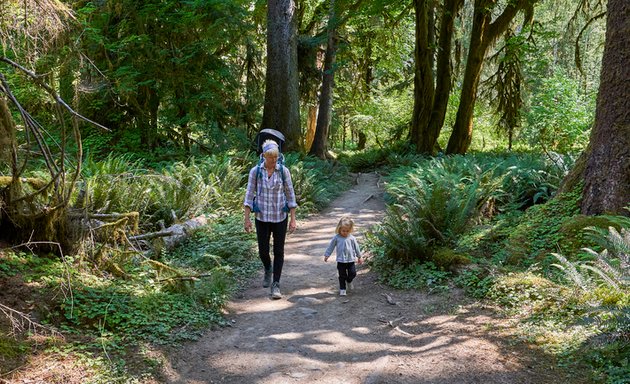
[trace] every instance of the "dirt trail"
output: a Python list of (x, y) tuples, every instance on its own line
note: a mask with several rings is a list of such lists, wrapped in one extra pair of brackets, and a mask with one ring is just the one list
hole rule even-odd
[[(345, 297), (338, 296), (337, 272), (335, 262), (324, 263), (322, 256), (340, 216), (350, 214), (355, 220), (359, 242), (364, 230), (383, 219), (384, 206), (378, 174), (361, 174), (357, 179), (357, 185), (334, 201), (328, 209), (320, 214), (298, 223), (298, 230), (288, 238), (281, 287), (284, 299), (271, 301), (268, 289), (261, 287), (262, 272), (253, 278), (248, 289), (229, 303), (227, 317), (233, 326), (209, 332), (198, 341), (185, 346), (171, 356), (163, 370), (163, 382), (175, 384), (228, 383), (405, 383), (579, 383), (574, 379), (569, 379), (551, 363), (549, 358), (506, 336), (506, 322), (495, 317), (492, 312), (477, 305), (467, 305), (457, 292), (441, 295), (397, 291), (378, 285), (374, 273), (360, 265), (354, 289)], [(396, 303), (388, 303), (386, 294)]]

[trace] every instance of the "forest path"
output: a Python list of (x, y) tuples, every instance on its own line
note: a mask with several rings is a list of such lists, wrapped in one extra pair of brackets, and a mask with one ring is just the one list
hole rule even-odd
[[(262, 271), (250, 281), (249, 287), (229, 303), (227, 318), (233, 326), (210, 331), (199, 340), (184, 346), (168, 358), (162, 372), (162, 382), (174, 384), (235, 383), (314, 383), (399, 383), (403, 384), (436, 383), (579, 383), (569, 378), (552, 363), (550, 358), (507, 335), (509, 325), (483, 306), (467, 303), (459, 291), (443, 294), (430, 294), (413, 291), (396, 291), (377, 284), (375, 273), (360, 265), (354, 289), (345, 297), (339, 297), (335, 258), (323, 263), (323, 253), (341, 216), (348, 214), (354, 217), (357, 237), (361, 243), (363, 231), (383, 219), (385, 208), (380, 177), (375, 174), (360, 174), (354, 187), (332, 202), (328, 209), (299, 223), (297, 231), (287, 238), (285, 262), (281, 282), (282, 300), (270, 300), (269, 288), (262, 288)], [(387, 294), (395, 304), (388, 303)]]

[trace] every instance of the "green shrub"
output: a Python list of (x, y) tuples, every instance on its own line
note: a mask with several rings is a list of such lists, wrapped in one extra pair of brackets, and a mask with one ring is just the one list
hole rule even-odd
[(229, 271), (229, 278), (238, 281), (242, 281), (259, 268), (258, 256), (255, 250), (255, 238), (252, 234), (248, 234), (243, 231), (242, 217), (236, 216), (229, 216), (216, 220), (210, 225), (196, 231), (176, 249), (163, 255), (163, 259), (175, 267), (204, 273), (220, 268), (225, 272)]
[(285, 162), (290, 169), (293, 184), (299, 208), (298, 212), (303, 213), (313, 213), (321, 209), (345, 189), (349, 184), (348, 169), (343, 166), (308, 156), (300, 156), (296, 154), (287, 154)]
[(29, 350), (29, 345), (21, 341), (16, 340), (14, 337), (3, 334), (5, 333), (0, 333), (0, 358), (8, 360), (17, 358), (25, 353)]
[[(392, 202), (388, 208), (383, 224), (379, 228), (378, 236), (384, 245), (386, 255), (397, 262), (410, 263), (416, 260), (431, 261), (438, 247), (455, 247), (459, 238), (470, 226), (481, 219), (483, 208), (499, 194), (500, 178), (494, 178), (491, 172), (481, 170), (475, 163), (463, 157), (454, 157), (434, 160), (412, 168), (404, 167), (399, 169), (389, 177), (391, 181), (387, 188), (388, 197)], [(439, 264), (444, 264), (444, 257)]]
[(380, 281), (396, 289), (419, 289), (442, 290), (447, 290), (446, 279), (451, 273), (439, 269), (431, 262), (424, 262), (417, 261), (407, 265), (402, 265), (392, 264), (381, 256), (377, 256), (370, 262), (373, 268), (378, 271)]
[(444, 247), (441, 247), (434, 249), (431, 260), (438, 268), (443, 269), (455, 269), (454, 267), (465, 265), (471, 262), (470, 258), (466, 255), (456, 251), (450, 248)]
[(385, 170), (392, 167), (411, 166), (426, 158), (426, 157), (416, 154), (411, 145), (407, 142), (395, 142), (390, 145), (380, 148), (373, 147), (362, 151), (346, 151), (339, 153), (337, 160), (349, 168), (351, 172), (370, 172), (376, 170)]
[(89, 159), (83, 168), (84, 184), (79, 188), (80, 192), (76, 198), (76, 206), (87, 208), (91, 212), (106, 213), (139, 212), (141, 224), (147, 229), (156, 229), (158, 221), (167, 227), (177, 220), (184, 220), (208, 212), (223, 212), (240, 208), (242, 204), (242, 189), (247, 177), (245, 166), (238, 159), (228, 153), (199, 160), (192, 158), (186, 163), (179, 162), (166, 166), (159, 172), (142, 169), (140, 161), (132, 161), (126, 156), (111, 156), (101, 162), (95, 162)]
[(570, 296), (570, 292), (567, 288), (548, 279), (529, 272), (517, 272), (498, 277), (489, 292), (488, 297), (502, 306), (503, 308), (513, 310), (523, 315), (537, 314), (547, 311), (554, 311), (560, 309)]
[(556, 71), (550, 76), (544, 77), (541, 84), (537, 89), (539, 93), (535, 99), (535, 103), (525, 110), (525, 116), (527, 123), (521, 133), (521, 137), (528, 141), (531, 146), (544, 148), (551, 150), (565, 152), (573, 150), (580, 150), (585, 148), (588, 142), (588, 134), (594, 118), (595, 94), (585, 95), (578, 81), (571, 78), (561, 71)]
[(558, 250), (574, 252), (586, 245), (581, 237), (568, 237), (560, 231), (567, 226), (575, 217), (579, 217), (579, 209), (578, 202), (581, 194), (577, 188), (575, 191), (558, 196), (545, 204), (533, 206), (526, 211), (520, 222), (511, 232), (503, 243), (504, 246), (499, 257), (509, 264), (528, 266), (534, 263), (544, 261), (548, 265), (552, 260), (545, 260), (550, 253)]
[(464, 269), (457, 274), (454, 279), (454, 283), (459, 287), (464, 289), (470, 296), (477, 298), (485, 298), (488, 294), (495, 283), (496, 279), (494, 275), (479, 269)]
[(557, 352), (567, 364), (577, 361), (589, 364), (593, 369), (594, 374), (592, 378), (593, 382), (621, 383), (626, 380), (630, 371), (628, 364), (628, 354), (630, 350), (630, 229), (630, 220), (626, 217), (601, 217), (589, 219), (576, 215), (581, 226), (588, 223), (613, 224), (606, 230), (596, 227), (589, 227), (582, 239), (598, 245), (602, 250), (598, 252), (590, 248), (585, 248), (586, 254), (578, 256), (574, 254), (570, 258), (554, 253), (556, 271), (547, 271), (548, 278), (532, 272), (508, 274), (497, 279), (489, 292), (489, 297), (506, 309), (521, 316), (524, 320), (520, 325), (530, 337), (535, 336), (538, 343), (545, 348)]

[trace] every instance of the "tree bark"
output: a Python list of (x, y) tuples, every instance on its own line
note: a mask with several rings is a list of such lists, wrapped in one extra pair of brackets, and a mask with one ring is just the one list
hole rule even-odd
[(318, 109), (316, 105), (308, 105), (307, 129), (305, 141), (305, 150), (308, 151), (311, 149), (315, 135), (317, 118), (317, 113)]
[(326, 158), (327, 145), (329, 129), (332, 116), (332, 112), (333, 96), (335, 63), (337, 47), (335, 0), (330, 0), (330, 14), (328, 24), (328, 33), (321, 89), (319, 103), (319, 112), (317, 116), (317, 121), (314, 139), (309, 154), (324, 159)]
[(433, 52), (430, 42), (430, 31), (434, 27), (430, 24), (429, 11), (432, 6), (430, 0), (414, 0), (415, 16), (415, 47), (414, 54), (415, 62), (414, 85), (414, 104), (411, 128), (411, 140), (418, 152), (431, 152), (432, 146), (427, 150), (427, 141), (430, 140), (426, 135), (426, 131), (425, 127), (428, 126), (434, 99), (434, 81), (432, 63)]
[(283, 149), (289, 151), (298, 150), (300, 146), (300, 139), (301, 135), (299, 109), (297, 50), (297, 38), (295, 14), (296, 8), (294, 0), (268, 0), (267, 19), (267, 61), (265, 99), (261, 129), (270, 128), (278, 130), (285, 135), (286, 141)]
[(591, 134), (590, 143), (591, 149), (587, 162), (584, 175), (585, 186), (583, 190), (582, 213), (589, 215), (609, 213), (630, 215), (628, 211), (624, 211), (624, 207), (630, 206), (630, 65), (630, 3), (626, 0), (608, 0), (606, 39), (600, 77), (600, 87), (597, 100), (595, 124)]
[[(3, 95), (0, 94), (0, 160), (11, 164), (12, 177), (15, 179), (19, 176), (17, 152), (16, 129), (10, 110)], [(2, 201), (0, 201), (0, 205), (2, 205)], [(1, 194), (0, 199), (2, 199)]]
[(138, 88), (136, 96), (135, 111), (135, 119), (141, 134), (140, 139), (141, 143), (140, 144), (151, 150), (155, 149), (157, 145), (157, 115), (159, 107), (159, 97), (156, 91), (153, 87), (147, 85), (143, 85)]
[(446, 0), (442, 14), (438, 43), (438, 48), (436, 78), (436, 85), (434, 96), (433, 105), (430, 118), (423, 134), (421, 152), (428, 153), (433, 153), (442, 127), (443, 127), (452, 85), (452, 74), (451, 51), (453, 37), (455, 17), (464, 2), (463, 0)]

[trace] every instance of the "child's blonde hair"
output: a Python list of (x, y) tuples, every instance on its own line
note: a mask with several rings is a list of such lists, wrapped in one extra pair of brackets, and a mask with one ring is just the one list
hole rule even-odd
[(339, 221), (335, 230), (336, 234), (340, 234), (340, 229), (343, 227), (350, 228), (350, 232), (352, 232), (354, 227), (354, 222), (350, 217), (346, 216), (343, 216)]

